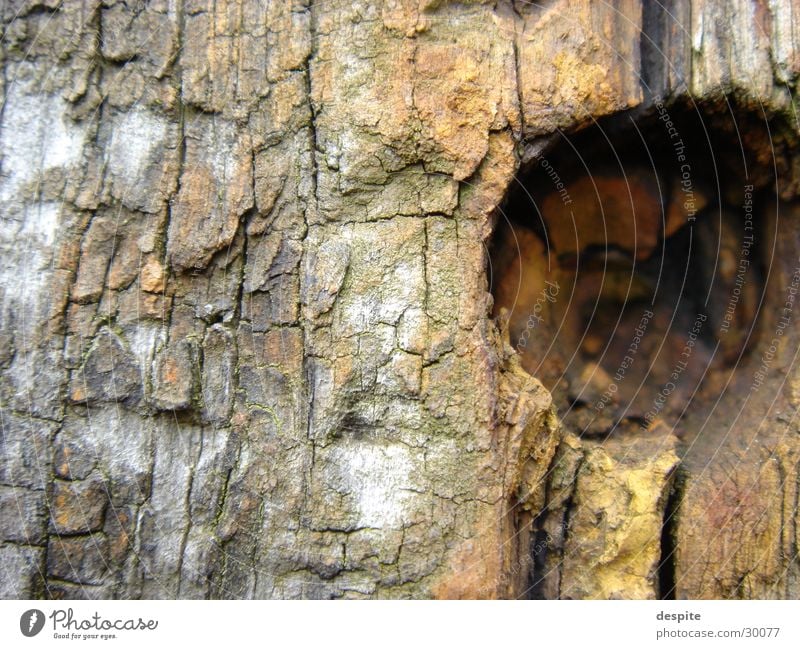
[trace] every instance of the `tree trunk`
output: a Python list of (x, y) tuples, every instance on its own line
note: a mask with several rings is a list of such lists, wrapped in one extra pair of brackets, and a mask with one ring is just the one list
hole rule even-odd
[[(3, 5), (0, 209), (0, 418), (0, 596), (7, 598), (589, 597), (800, 597), (798, 502), (800, 477), (798, 330), (792, 317), (800, 245), (795, 84), (800, 68), (800, 16), (793, 1), (594, 2), (261, 0), (9, 0)], [(583, 318), (563, 296), (593, 290), (562, 261), (608, 243), (638, 263), (656, 258), (666, 235), (692, 232), (705, 252), (689, 278), (710, 276), (709, 299), (699, 314), (704, 341), (667, 405), (648, 420), (646, 408), (675, 368), (694, 320), (646, 321), (652, 336), (677, 341), (673, 357), (642, 349), (632, 361), (645, 388), (644, 413), (632, 415), (616, 395), (610, 424), (590, 430), (580, 418), (585, 372), (606, 362), (569, 361), (585, 342)], [(588, 157), (608, 133), (617, 150), (667, 124), (680, 124), (698, 180), (691, 201), (668, 137), (628, 214), (618, 198), (627, 169), (554, 179), (574, 148)], [(759, 260), (740, 278), (744, 185), (751, 186)], [(558, 238), (564, 191), (580, 206), (576, 229)], [(614, 383), (615, 361), (609, 363), (597, 394)], [(593, 196), (616, 212), (591, 215)], [(667, 226), (667, 193), (680, 203)], [(736, 171), (708, 164), (715, 151)], [(553, 306), (538, 326), (538, 303)], [(598, 223), (618, 223), (597, 239)], [(558, 282), (560, 296), (539, 297)], [(724, 319), (737, 288), (734, 317)]]

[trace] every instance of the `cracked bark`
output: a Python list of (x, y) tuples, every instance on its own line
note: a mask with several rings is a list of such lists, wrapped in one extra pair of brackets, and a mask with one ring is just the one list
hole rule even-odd
[[(0, 537), (2, 597), (526, 597), (545, 566), (548, 574), (535, 591), (546, 596), (657, 596), (660, 531), (676, 457), (667, 443), (649, 472), (611, 444), (575, 440), (559, 426), (550, 394), (526, 372), (493, 318), (486, 253), (501, 205), (524, 161), (558, 130), (572, 131), (595, 119), (651, 104), (654, 97), (710, 101), (731, 95), (791, 119), (799, 23), (791, 3), (676, 2), (665, 5), (684, 25), (636, 0), (601, 6), (588, 3), (447, 2), (159, 1), (136, 7), (113, 0), (56, 3), (18, 0), (3, 5), (0, 221), (3, 252), (0, 315)], [(726, 486), (720, 496), (732, 512), (750, 506), (760, 535), (745, 539), (746, 523), (724, 526), (704, 566), (691, 560), (705, 526), (718, 523), (701, 505), (727, 469), (724, 462), (693, 473), (691, 457), (673, 525), (675, 596), (797, 596), (797, 448), (792, 436), (756, 450), (731, 446), (744, 485), (759, 457), (780, 467), (761, 476), (750, 505)], [(627, 492), (618, 475), (641, 476), (643, 508), (614, 513), (623, 529), (635, 514), (644, 552), (628, 580), (608, 585), (633, 565), (591, 536), (588, 513), (603, 507), (599, 493)], [(780, 219), (781, 259), (795, 255), (792, 224)], [(552, 540), (546, 558), (531, 550), (544, 534)], [(792, 159), (783, 198), (794, 196)], [(651, 460), (646, 437), (629, 441)], [(788, 412), (797, 403), (793, 391), (780, 408)], [(791, 262), (776, 275), (791, 277)]]

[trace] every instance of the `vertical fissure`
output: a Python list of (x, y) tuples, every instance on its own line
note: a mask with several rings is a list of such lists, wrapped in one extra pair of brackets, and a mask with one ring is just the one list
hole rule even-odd
[(665, 503), (661, 529), (660, 546), (660, 555), (658, 565), (658, 579), (657, 598), (663, 600), (676, 600), (677, 574), (677, 538), (680, 507), (683, 499), (684, 477), (683, 471), (679, 465), (673, 473)]

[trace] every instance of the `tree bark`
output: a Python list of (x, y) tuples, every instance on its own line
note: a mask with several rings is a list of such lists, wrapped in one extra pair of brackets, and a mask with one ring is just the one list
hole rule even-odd
[[(0, 596), (7, 598), (658, 597), (798, 597), (798, 471), (796, 325), (788, 325), (774, 352), (769, 351), (800, 253), (794, 205), (797, 183), (795, 85), (800, 67), (800, 18), (792, 1), (581, 2), (265, 0), (10, 0), (3, 6), (0, 210), (0, 418)], [(524, 368), (512, 327), (493, 305), (502, 299), (489, 259), (506, 199), (529, 163), (564, 133), (576, 133), (596, 120), (696, 102), (715, 108), (728, 101), (769, 118), (773, 143), (751, 145), (759, 166), (777, 178), (779, 199), (762, 212), (774, 245), (757, 326), (762, 334), (741, 381), (706, 419), (686, 420), (702, 443), (691, 445), (667, 431), (584, 439), (559, 418), (562, 402)], [(735, 421), (725, 416), (748, 390), (766, 352), (771, 356), (767, 380)], [(543, 263), (541, 249), (525, 257), (525, 264)]]

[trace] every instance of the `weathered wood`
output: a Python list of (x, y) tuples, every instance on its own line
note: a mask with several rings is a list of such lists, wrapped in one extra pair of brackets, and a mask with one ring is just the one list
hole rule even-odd
[[(573, 350), (563, 344), (541, 369), (545, 391), (517, 344), (532, 305), (554, 277), (535, 233), (521, 234), (523, 284), (512, 309), (517, 266), (513, 254), (498, 265), (490, 286), (487, 248), (504, 246), (502, 207), (535, 155), (547, 154), (601, 118), (626, 113), (638, 119), (663, 98), (669, 107), (698, 101), (709, 111), (764, 109), (772, 121), (781, 197), (790, 202), (797, 191), (793, 89), (800, 69), (798, 8), (792, 1), (524, 2), (189, 0), (145, 3), (13, 0), (2, 5), (0, 149), (0, 560), (2, 597), (374, 597), (657, 596), (654, 563), (669, 561), (677, 596), (797, 596), (797, 464), (794, 324), (782, 335), (779, 358), (753, 404), (753, 416), (730, 424), (717, 408), (686, 422), (677, 472), (671, 450), (664, 450), (648, 474), (648, 437), (636, 438), (637, 455), (626, 458), (619, 440), (576, 441), (554, 416), (568, 390), (551, 379), (567, 368)], [(643, 548), (612, 552), (587, 522), (605, 493), (621, 493), (615, 468), (641, 477), (633, 505), (613, 513), (622, 530), (630, 516), (643, 516), (629, 542)], [(774, 221), (778, 255), (770, 258), (767, 307), (778, 311), (798, 254), (794, 225), (788, 216)], [(645, 242), (627, 237), (632, 211), (611, 234), (621, 249), (652, 258), (661, 239), (661, 209), (641, 211)], [(543, 530), (553, 530), (569, 499), (581, 508), (545, 560), (532, 550)], [(778, 323), (762, 316), (749, 363), (757, 362)], [(770, 153), (742, 135), (765, 179), (774, 173)], [(653, 538), (667, 509), (673, 557)], [(588, 242), (599, 243), (587, 208), (575, 220)], [(529, 354), (549, 348), (543, 328), (530, 334)], [(577, 279), (563, 274), (555, 318)], [(557, 472), (556, 451), (571, 458), (571, 478)], [(508, 341), (501, 335), (500, 306), (510, 309)], [(563, 593), (541, 569), (565, 574)], [(738, 365), (736, 378), (747, 383), (751, 365)], [(722, 499), (722, 514), (703, 507)], [(780, 385), (780, 404), (766, 399)], [(739, 347), (725, 343), (729, 363)], [(742, 397), (731, 387), (726, 405)]]

